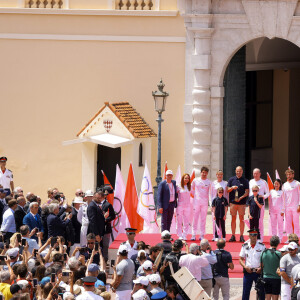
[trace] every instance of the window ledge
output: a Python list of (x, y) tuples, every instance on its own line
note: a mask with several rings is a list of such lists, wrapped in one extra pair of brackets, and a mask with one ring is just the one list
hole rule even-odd
[(29, 8), (0, 8), (0, 14), (34, 14), (57, 15), (84, 15), (115, 16), (134, 16), (141, 17), (139, 16), (160, 17), (173, 17), (178, 15), (178, 11), (156, 10), (111, 10), (87, 10), (83, 9), (79, 10), (71, 9), (51, 9)]

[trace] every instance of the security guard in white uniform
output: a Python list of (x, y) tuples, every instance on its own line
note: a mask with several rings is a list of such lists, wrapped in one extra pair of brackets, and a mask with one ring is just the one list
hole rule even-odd
[[(244, 243), (240, 252), (240, 256), (239, 261), (243, 269), (244, 274), (243, 283), (243, 291), (242, 300), (249, 300), (250, 293), (253, 282), (257, 282), (261, 272), (260, 263), (260, 258), (262, 253), (265, 249), (265, 245), (262, 243), (257, 241), (258, 229), (254, 228), (249, 230), (249, 238), (251, 239)], [(264, 290), (262, 287), (259, 292), (259, 299), (265, 299)]]
[(0, 184), (5, 191), (6, 191), (7, 195), (11, 194), (12, 191), (13, 193), (14, 188), (13, 175), (11, 170), (7, 169), (6, 168), (7, 157), (0, 157)]
[(138, 254), (138, 249), (137, 251), (138, 243), (135, 239), (137, 229), (131, 228), (125, 228), (126, 234), (128, 239), (127, 241), (122, 243), (122, 244), (127, 246), (128, 250), (128, 258), (131, 258), (132, 255)]

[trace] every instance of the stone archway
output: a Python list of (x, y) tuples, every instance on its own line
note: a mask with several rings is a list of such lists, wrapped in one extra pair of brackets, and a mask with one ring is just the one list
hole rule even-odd
[(198, 175), (203, 164), (211, 168), (211, 174), (215, 174), (217, 170), (223, 167), (223, 103), (224, 91), (223, 82), (225, 71), (229, 62), (238, 49), (250, 41), (262, 37), (267, 37), (271, 39), (276, 37), (288, 40), (300, 47), (300, 6), (297, 0), (276, 0), (260, 1), (250, 0), (238, 1), (179, 0), (180, 13), (184, 18), (186, 29), (186, 97), (184, 115), (186, 137), (185, 138), (185, 168), (189, 170), (194, 169)]

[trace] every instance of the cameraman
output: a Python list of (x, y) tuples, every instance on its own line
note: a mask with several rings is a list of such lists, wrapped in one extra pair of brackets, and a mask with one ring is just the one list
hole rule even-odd
[(270, 244), (271, 248), (264, 251), (261, 256), (261, 264), (263, 281), (265, 282), (264, 287), (267, 300), (275, 299), (276, 300), (279, 298), (281, 281), (280, 276), (277, 275), (276, 271), (280, 264), (281, 254), (280, 252), (276, 250), (278, 245), (279, 245), (280, 241), (278, 236), (272, 236), (270, 239)]

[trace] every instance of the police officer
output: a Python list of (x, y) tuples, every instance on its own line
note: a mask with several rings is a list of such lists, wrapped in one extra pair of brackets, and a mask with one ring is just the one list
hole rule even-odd
[[(262, 243), (257, 241), (258, 229), (254, 228), (248, 231), (250, 240), (244, 243), (240, 252), (240, 256), (239, 261), (243, 269), (244, 274), (243, 283), (243, 291), (242, 300), (249, 300), (250, 293), (253, 282), (257, 283), (256, 282), (260, 275), (261, 270), (260, 265), (260, 259), (261, 255), (265, 248), (265, 245)], [(264, 290), (262, 287), (258, 292), (259, 299), (265, 299), (264, 294)]]
[(12, 170), (6, 169), (6, 165), (7, 159), (6, 157), (0, 157), (0, 184), (2, 188), (6, 191), (7, 195), (10, 195), (14, 190), (14, 186)]
[(127, 246), (128, 250), (128, 258), (131, 258), (132, 255), (138, 254), (138, 249), (137, 251), (138, 245), (137, 241), (135, 241), (135, 238), (137, 229), (131, 228), (125, 228), (126, 233), (127, 237), (128, 240), (122, 244)]

